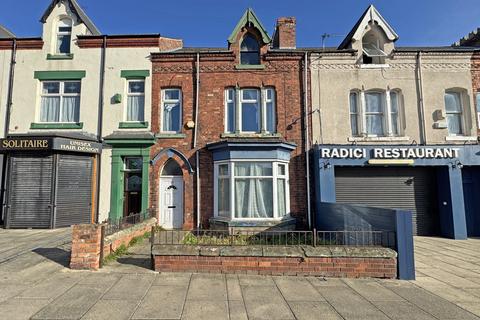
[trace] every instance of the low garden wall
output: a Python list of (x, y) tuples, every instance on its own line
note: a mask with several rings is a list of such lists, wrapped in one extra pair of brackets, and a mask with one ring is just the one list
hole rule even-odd
[(372, 247), (323, 246), (204, 246), (153, 244), (152, 249), (152, 256), (154, 260), (154, 270), (161, 272), (198, 272), (248, 274), (314, 276), (360, 278), (386, 278), (393, 279), (397, 277), (397, 253), (393, 250), (388, 248)]
[(156, 223), (156, 219), (152, 218), (131, 226), (108, 236), (104, 236), (105, 225), (99, 224), (85, 224), (72, 226), (72, 243), (70, 265), (70, 269), (83, 270), (97, 270), (101, 267), (102, 259), (113, 253), (122, 245), (127, 246), (133, 238), (141, 236), (150, 231)]

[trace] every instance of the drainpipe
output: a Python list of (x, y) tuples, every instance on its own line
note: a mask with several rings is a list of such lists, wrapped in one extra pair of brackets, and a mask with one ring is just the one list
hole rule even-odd
[[(9, 84), (7, 96), (6, 112), (5, 116), (4, 131), (4, 138), (7, 138), (9, 131), (10, 119), (10, 115), (13, 97), (13, 90), (15, 70), (16, 63), (17, 43), (17, 39), (13, 37), (12, 42), (12, 49), (10, 67), (9, 80)], [(5, 192), (7, 177), (6, 170), (7, 172), (7, 157), (4, 155), (2, 159), (2, 174), (0, 190), (1, 190), (0, 194), (3, 211), (1, 214), (6, 221), (6, 217), (5, 213), (6, 209)], [(6, 224), (5, 220), (4, 224)]]
[[(195, 108), (195, 123), (194, 130), (193, 149), (195, 149), (197, 145), (197, 141), (199, 114), (199, 101), (200, 79), (200, 55), (201, 54), (197, 53), (196, 62), (196, 85)], [(200, 220), (201, 216), (200, 205), (200, 199), (201, 195), (200, 186), (200, 157), (199, 150), (196, 150), (196, 203), (197, 225), (197, 229), (200, 229), (201, 222)]]
[(417, 54), (417, 59), (418, 77), (418, 81), (420, 105), (420, 119), (421, 131), (420, 129), (421, 137), (421, 144), (426, 145), (427, 141), (426, 134), (425, 111), (424, 100), (424, 96), (422, 67), (422, 59), (421, 52), (420, 50)]
[(308, 54), (309, 53), (305, 52), (304, 61), (304, 74), (303, 93), (304, 97), (305, 127), (305, 148), (306, 170), (307, 197), (307, 211), (308, 225), (310, 230), (312, 226), (311, 215), (311, 205), (310, 182), (310, 170), (309, 151), (310, 147), (309, 138), (309, 122), (308, 118), (309, 114), (308, 103)]
[[(99, 143), (103, 143), (103, 120), (104, 98), (105, 69), (106, 63), (107, 37), (105, 34), (103, 37), (100, 67), (99, 100), (98, 120), (97, 127), (97, 140)], [(101, 169), (101, 153), (97, 155), (97, 168), (96, 185), (97, 183), (96, 192), (96, 221), (99, 222), (99, 211), (100, 191)]]

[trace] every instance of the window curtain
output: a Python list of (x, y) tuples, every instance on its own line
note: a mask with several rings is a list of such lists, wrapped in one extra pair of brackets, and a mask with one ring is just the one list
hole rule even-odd
[(78, 97), (64, 97), (63, 100), (63, 104), (61, 122), (78, 122), (79, 120), (79, 110), (80, 98)]
[(179, 111), (179, 104), (177, 103), (175, 104), (166, 104), (164, 105), (163, 116), (163, 130), (166, 131), (175, 131), (175, 132), (179, 131), (179, 120), (180, 122), (179, 116), (180, 118)]
[(229, 183), (231, 181), (227, 178), (219, 178), (218, 181), (218, 212), (220, 216), (230, 217), (230, 185)]
[(395, 136), (399, 134), (398, 115), (399, 108), (398, 107), (398, 94), (395, 92), (390, 92), (390, 96), (391, 108), (390, 112), (391, 118), (391, 126), (392, 132)]
[[(269, 218), (273, 217), (273, 178), (235, 178), (235, 210), (237, 218)], [(236, 166), (235, 171), (236, 176), (260, 176), (265, 175), (265, 167), (258, 163), (251, 163), (249, 164)]]
[(275, 132), (275, 110), (275, 106), (273, 102), (267, 102), (266, 105), (266, 114), (267, 120), (266, 118), (267, 131), (271, 133)]
[(41, 108), (40, 121), (43, 122), (58, 122), (59, 120), (60, 104), (60, 97), (42, 97), (42, 104)]
[(127, 121), (144, 121), (144, 100), (145, 100), (144, 96), (130, 96), (128, 97), (127, 110)]
[(286, 209), (286, 180), (284, 179), (279, 178), (277, 181), (277, 194), (278, 208), (278, 212), (279, 216), (284, 216), (287, 214)]

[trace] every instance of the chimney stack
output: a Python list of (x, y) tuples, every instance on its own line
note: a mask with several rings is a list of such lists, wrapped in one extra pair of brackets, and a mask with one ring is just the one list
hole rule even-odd
[(281, 17), (277, 19), (277, 23), (273, 42), (274, 48), (281, 49), (296, 49), (296, 17)]

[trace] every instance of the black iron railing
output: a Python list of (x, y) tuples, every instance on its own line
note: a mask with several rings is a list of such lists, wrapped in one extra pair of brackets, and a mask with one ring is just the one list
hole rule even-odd
[(142, 223), (144, 221), (152, 217), (152, 213), (149, 209), (148, 211), (142, 213), (132, 214), (121, 218), (116, 220), (109, 219), (106, 224), (105, 229), (105, 236), (111, 235), (115, 233), (130, 227), (136, 224)]
[(187, 245), (210, 246), (242, 246), (265, 245), (292, 246), (306, 245), (315, 246), (327, 245), (334, 246), (373, 246), (395, 248), (395, 232), (377, 231), (282, 231), (242, 231), (214, 230), (193, 230), (189, 231), (177, 230), (157, 230), (153, 236), (153, 243), (165, 245)]

